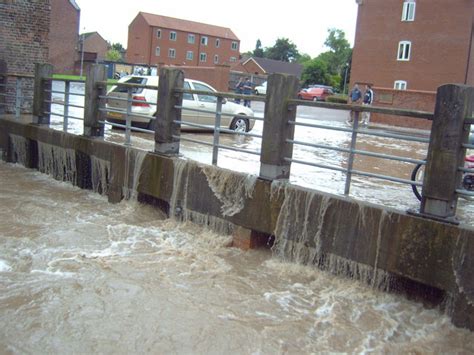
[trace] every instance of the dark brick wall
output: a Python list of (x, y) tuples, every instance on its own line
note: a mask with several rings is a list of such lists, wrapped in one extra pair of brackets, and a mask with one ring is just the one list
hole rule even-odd
[[(23, 75), (33, 75), (35, 63), (44, 63), (48, 62), (49, 40), (50, 16), (51, 9), (49, 0), (0, 0), (0, 60), (6, 63), (8, 73)], [(23, 79), (23, 96), (28, 97), (23, 102), (22, 107), (24, 111), (30, 111), (32, 102), (32, 88), (33, 84), (31, 79)], [(8, 95), (15, 92), (13, 88), (16, 84), (17, 78), (9, 76), (7, 80), (7, 85), (12, 88), (7, 90)], [(6, 100), (8, 113), (13, 110), (13, 98), (7, 96)]]

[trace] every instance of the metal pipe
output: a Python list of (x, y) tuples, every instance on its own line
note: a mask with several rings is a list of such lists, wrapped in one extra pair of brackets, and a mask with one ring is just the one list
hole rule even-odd
[(213, 165), (217, 165), (218, 153), (219, 138), (220, 132), (221, 118), (222, 104), (223, 98), (219, 96), (217, 99), (215, 121), (213, 140), (212, 166)]

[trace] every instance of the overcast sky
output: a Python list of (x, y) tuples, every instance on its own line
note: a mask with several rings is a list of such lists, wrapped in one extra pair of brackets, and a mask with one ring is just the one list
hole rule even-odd
[(306, 53), (313, 57), (326, 50), (324, 46), (328, 28), (338, 28), (344, 31), (349, 41), (353, 46), (357, 13), (357, 6), (354, 0), (308, 0), (296, 2), (290, 1), (246, 0), (228, 1), (192, 0), (75, 0), (81, 9), (80, 32), (88, 32), (97, 31), (107, 40), (113, 43), (118, 42), (127, 48), (128, 26), (140, 11), (220, 26), (230, 28), (241, 41), (240, 52), (252, 51), (255, 47), (257, 39), (261, 40), (263, 48), (273, 46), (277, 38), (287, 38), (295, 44), (300, 53)]

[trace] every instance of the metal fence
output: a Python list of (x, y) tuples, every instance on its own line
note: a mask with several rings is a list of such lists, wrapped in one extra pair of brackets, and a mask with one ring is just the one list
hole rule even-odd
[(21, 112), (27, 108), (32, 109), (27, 105), (32, 103), (32, 83), (34, 78), (32, 75), (20, 74), (0, 74), (0, 113), (14, 113), (15, 117), (19, 119)]
[[(448, 213), (442, 213), (440, 206), (430, 209), (430, 199), (441, 200), (444, 206), (456, 204), (458, 195), (473, 197), (474, 193), (458, 183), (463, 174), (474, 174), (474, 169), (461, 165), (467, 149), (474, 149), (474, 144), (468, 140), (470, 128), (474, 122), (472, 101), (463, 99), (464, 105), (469, 105), (461, 118), (456, 119), (458, 130), (467, 131), (454, 139), (440, 133), (443, 129), (452, 130), (449, 119), (440, 126), (433, 126), (431, 137), (422, 137), (412, 134), (399, 134), (360, 126), (358, 117), (375, 112), (433, 121), (437, 119), (435, 113), (400, 109), (390, 109), (377, 107), (305, 101), (296, 99), (297, 79), (276, 74), (269, 77), (267, 97), (219, 92), (184, 89), (182, 73), (177, 69), (164, 68), (160, 74), (160, 87), (126, 83), (112, 84), (123, 89), (123, 97), (111, 97), (107, 92), (108, 84), (105, 75), (96, 75), (91, 71), (84, 93), (71, 93), (70, 86), (76, 81), (64, 80), (64, 90), (44, 89), (46, 99), (42, 102), (48, 109), (38, 114), (48, 117), (53, 114), (64, 118), (63, 128), (66, 132), (69, 119), (84, 121), (84, 133), (97, 132), (90, 135), (102, 135), (104, 124), (124, 129), (125, 144), (130, 145), (133, 132), (155, 133), (155, 152), (165, 154), (178, 154), (180, 140), (212, 147), (212, 164), (217, 165), (219, 150), (229, 150), (260, 157), (261, 166), (260, 177), (266, 179), (288, 179), (292, 163), (345, 174), (344, 194), (349, 195), (354, 175), (409, 185), (424, 191), (420, 210), (422, 214), (445, 218), (453, 217)], [(263, 134), (256, 134), (250, 131), (221, 126), (222, 120), (227, 114), (221, 109), (227, 100), (245, 100), (265, 102), (265, 118), (232, 114), (232, 118), (248, 120), (263, 121)], [(363, 135), (395, 139), (401, 141), (417, 142), (429, 145), (427, 160), (410, 157), (373, 152), (357, 148), (358, 138)], [(354, 169), (354, 162), (357, 156), (362, 156), (426, 167), (426, 176), (421, 180), (401, 178), (388, 172), (377, 173)], [(296, 118), (296, 109), (304, 106), (353, 111), (354, 118), (351, 128), (303, 121)], [(349, 147), (333, 146), (312, 141), (304, 141), (294, 138), (295, 127), (300, 127), (348, 133), (351, 138)], [(348, 154), (345, 167), (320, 163), (313, 160), (292, 158), (295, 147), (306, 147)], [(261, 139), (261, 149), (256, 151), (220, 144), (221, 134), (230, 134)], [(185, 94), (215, 96), (215, 110), (188, 108), (182, 101)], [(457, 162), (455, 170), (437, 164), (437, 147), (446, 144), (446, 140), (450, 141), (451, 153)], [(453, 197), (429, 197), (429, 191), (445, 177), (449, 176)], [(214, 116), (214, 124), (210, 125), (181, 119), (183, 111)], [(198, 129), (212, 132), (212, 142), (180, 135), (183, 129)], [(158, 90), (157, 100), (150, 102), (135, 96), (136, 90)], [(77, 117), (69, 114), (69, 108), (80, 108), (85, 110), (85, 115), (95, 112), (94, 117)], [(71, 104), (70, 99), (72, 95), (85, 97), (85, 106)], [(147, 105), (152, 108), (147, 114), (139, 113), (134, 109), (137, 105)], [(149, 122), (145, 128), (136, 127), (133, 122), (139, 118)], [(63, 113), (52, 112), (51, 105), (62, 105)], [(16, 102), (23, 98), (18, 85), (14, 94)], [(2, 79), (0, 95), (6, 96), (6, 85)], [(118, 108), (110, 104), (111, 99), (123, 104)], [(42, 79), (51, 88), (51, 77)], [(51, 95), (60, 95), (62, 101), (51, 99)], [(114, 114), (121, 118), (121, 122), (110, 119)], [(443, 105), (443, 100), (438, 100), (437, 105)], [(464, 95), (456, 92), (456, 96)]]

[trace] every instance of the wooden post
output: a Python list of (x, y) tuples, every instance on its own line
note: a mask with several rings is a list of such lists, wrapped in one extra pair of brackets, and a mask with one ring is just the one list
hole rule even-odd
[(182, 70), (174, 68), (162, 67), (159, 73), (159, 83), (157, 105), (158, 108), (155, 125), (155, 152), (160, 154), (169, 155), (178, 155), (180, 141), (179, 137), (181, 128), (179, 124), (173, 121), (181, 121), (181, 110), (174, 106), (181, 106), (183, 94), (175, 92), (175, 89), (182, 89), (184, 84), (184, 74)]
[(46, 92), (45, 89), (50, 91), (52, 86), (51, 83), (45, 84), (44, 79), (51, 79), (53, 74), (53, 66), (50, 64), (44, 64), (36, 63), (35, 66), (34, 92), (33, 99), (33, 123), (40, 124), (49, 124), (50, 120), (49, 114), (44, 113), (50, 110), (51, 104), (44, 103), (46, 100), (51, 101), (51, 92)]
[(99, 122), (102, 117), (102, 112), (98, 109), (105, 108), (105, 100), (98, 97), (106, 95), (106, 86), (98, 87), (97, 83), (107, 81), (107, 71), (105, 65), (96, 65), (88, 66), (85, 88), (84, 115), (84, 136), (97, 137), (103, 136), (104, 132), (104, 124)]
[(0, 97), (0, 114), (3, 114), (7, 112), (6, 102), (6, 98), (5, 93), (6, 95), (7, 74), (7, 65), (5, 61), (4, 60), (0, 60), (0, 95), (1, 93)]
[(295, 76), (280, 74), (273, 74), (269, 76), (268, 81), (265, 107), (260, 167), (260, 177), (267, 180), (280, 179), (288, 179), (290, 174), (290, 169), (291, 163), (285, 160), (285, 157), (291, 158), (293, 150), (292, 144), (287, 143), (287, 139), (293, 139), (294, 135), (294, 125), (287, 123), (290, 121), (294, 121), (296, 116), (296, 106), (288, 106), (288, 100), (296, 97), (298, 86), (298, 80)]
[(461, 183), (462, 173), (457, 169), (464, 164), (465, 149), (461, 145), (468, 141), (469, 129), (465, 129), (464, 119), (474, 111), (474, 88), (463, 85), (449, 84), (438, 87), (435, 110), (431, 133), (431, 138), (428, 151), (428, 155), (424, 178), (420, 214), (448, 220), (455, 217), (458, 197), (455, 191)]

